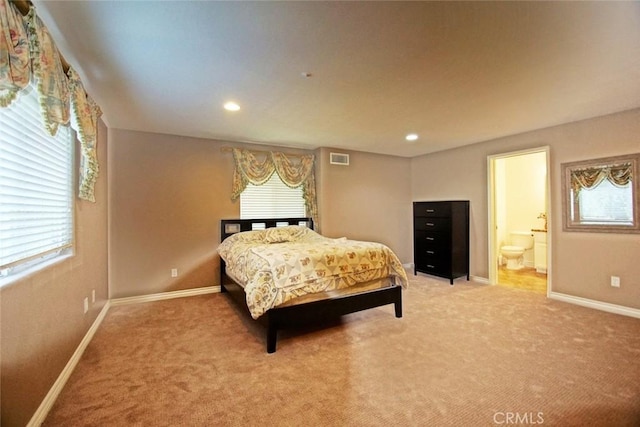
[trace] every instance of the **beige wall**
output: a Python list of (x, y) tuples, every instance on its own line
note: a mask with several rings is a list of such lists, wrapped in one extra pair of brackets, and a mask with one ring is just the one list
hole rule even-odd
[[(109, 148), (110, 249), (109, 254), (110, 298), (119, 298), (217, 285), (219, 265), (216, 255), (216, 248), (219, 241), (219, 219), (238, 217), (238, 204), (230, 201), (232, 162), (231, 153), (221, 153), (221, 143), (202, 139), (111, 129)], [(178, 268), (178, 277), (171, 278), (171, 268)]]
[[(391, 248), (398, 256), (403, 263), (409, 263), (413, 260), (411, 237), (412, 224), (411, 207), (411, 186), (410, 159), (400, 157), (325, 148), (316, 151), (317, 156), (318, 196), (320, 211), (320, 231), (328, 237), (338, 237), (345, 236), (352, 239), (382, 242)], [(332, 165), (328, 162), (330, 152), (346, 153), (350, 155), (350, 166)]]
[[(552, 231), (552, 242), (551, 279), (554, 292), (640, 309), (640, 265), (637, 261), (640, 251), (640, 235), (596, 233), (562, 232), (560, 163), (638, 152), (638, 136), (640, 132), (640, 109), (626, 112), (587, 120), (504, 138), (412, 159), (412, 200), (459, 199), (468, 199), (471, 203), (471, 275), (488, 278), (487, 181), (487, 156), (502, 153), (544, 146), (550, 146), (550, 168), (551, 200), (549, 226)], [(619, 276), (623, 285), (619, 288), (611, 288), (609, 279), (611, 275)]]
[[(100, 174), (96, 186), (96, 204), (75, 199), (75, 255), (0, 289), (1, 337), (1, 425), (5, 427), (26, 425), (31, 418), (106, 303), (108, 290), (107, 264), (107, 129), (100, 121), (98, 136), (98, 151)], [(91, 291), (96, 290), (96, 303), (84, 314), (83, 301), (86, 296), (91, 302)]]
[[(120, 298), (219, 285), (219, 259), (216, 250), (220, 240), (220, 219), (239, 218), (239, 201), (231, 201), (233, 162), (232, 153), (220, 150), (224, 146), (236, 146), (260, 150), (276, 150), (296, 154), (309, 151), (243, 144), (229, 144), (222, 141), (111, 129), (109, 142), (110, 192), (110, 248), (109, 252), (110, 298)], [(178, 268), (178, 277), (171, 278), (171, 268)]]
[[(111, 129), (110, 134), (110, 238), (109, 265), (111, 298), (117, 298), (219, 285), (219, 260), (216, 250), (220, 238), (219, 219), (239, 217), (239, 204), (230, 200), (233, 165), (231, 153), (221, 151), (222, 146), (231, 145), (262, 150), (278, 150), (290, 153), (301, 153), (305, 151), (276, 147), (229, 144), (220, 141)], [(396, 251), (403, 262), (411, 262), (410, 170), (410, 159), (351, 151), (351, 165), (347, 167), (328, 165), (329, 149), (318, 149), (315, 154), (321, 232), (329, 236), (346, 236), (356, 239), (382, 241)], [(171, 268), (179, 269), (178, 278), (171, 278)]]

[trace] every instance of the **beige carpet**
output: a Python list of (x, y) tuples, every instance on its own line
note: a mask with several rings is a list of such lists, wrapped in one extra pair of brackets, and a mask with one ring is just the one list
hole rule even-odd
[(276, 354), (266, 354), (263, 334), (254, 322), (241, 315), (223, 293), (111, 308), (45, 422), (45, 426), (309, 426), (481, 426), (504, 425), (595, 426), (640, 426), (640, 320), (549, 300), (539, 293), (457, 280), (451, 287), (446, 280), (411, 275), (411, 288), (404, 293), (404, 318), (394, 318), (392, 306), (355, 313), (323, 329), (309, 329), (281, 334)]

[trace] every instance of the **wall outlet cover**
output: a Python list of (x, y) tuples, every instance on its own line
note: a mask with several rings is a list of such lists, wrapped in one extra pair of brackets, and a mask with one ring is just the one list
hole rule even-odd
[(620, 287), (620, 277), (616, 276), (611, 276), (611, 286), (614, 287)]

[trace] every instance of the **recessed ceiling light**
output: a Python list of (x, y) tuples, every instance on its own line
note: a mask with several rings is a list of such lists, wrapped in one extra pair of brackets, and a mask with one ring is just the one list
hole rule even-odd
[(224, 104), (224, 108), (229, 111), (236, 111), (240, 110), (240, 106), (236, 103), (231, 101)]
[(417, 134), (413, 133), (406, 135), (405, 139), (408, 141), (414, 141), (418, 139), (419, 138)]

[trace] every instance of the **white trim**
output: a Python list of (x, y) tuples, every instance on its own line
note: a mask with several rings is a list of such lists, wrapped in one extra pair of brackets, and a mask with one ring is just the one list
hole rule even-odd
[(55, 402), (81, 357), (107, 313), (110, 307), (110, 302), (107, 301), (94, 322), (87, 332), (72, 356), (43, 400), (26, 427), (35, 427), (39, 426), (43, 423), (51, 408)]
[(640, 318), (640, 309), (637, 309), (589, 299), (555, 292), (550, 292), (548, 296), (552, 299), (577, 305), (599, 310), (631, 317)]
[(489, 268), (488, 273), (489, 284), (497, 284), (497, 265), (494, 265), (498, 259), (498, 254), (496, 248), (496, 221), (495, 206), (496, 202), (495, 175), (495, 160), (501, 156), (499, 155), (491, 155), (487, 157), (487, 186), (488, 204), (487, 208), (488, 228), (487, 251)]
[(48, 267), (64, 261), (75, 256), (72, 248), (65, 248), (57, 254), (44, 259), (39, 262), (34, 262), (26, 266), (24, 264), (6, 276), (2, 276), (2, 272), (0, 272), (0, 288), (22, 280), (26, 277)]
[(167, 292), (137, 296), (112, 299), (110, 300), (111, 306), (116, 306), (130, 304), (164, 300), (169, 299), (201, 295), (213, 293), (218, 293), (222, 290), (220, 286), (210, 286), (208, 287), (194, 288), (192, 289)]
[(473, 282), (479, 283), (485, 285), (489, 285), (490, 283), (489, 279), (484, 277), (476, 276), (471, 275), (470, 278)]

